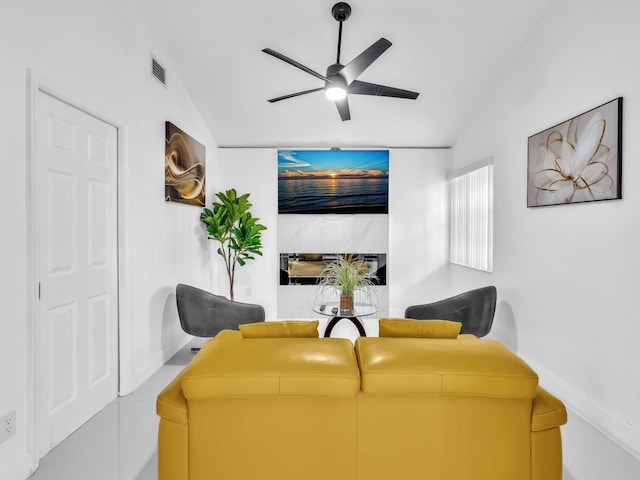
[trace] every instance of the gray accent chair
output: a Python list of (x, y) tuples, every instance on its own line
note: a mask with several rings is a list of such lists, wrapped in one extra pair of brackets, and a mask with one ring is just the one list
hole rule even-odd
[(491, 329), (495, 312), (497, 297), (497, 291), (495, 286), (489, 286), (472, 290), (433, 303), (411, 306), (405, 310), (405, 318), (418, 319), (436, 319), (462, 322), (461, 333), (469, 333), (481, 337), (487, 335)]
[[(182, 329), (189, 334), (200, 337), (213, 337), (222, 330), (227, 329), (238, 330), (238, 325), (265, 321), (265, 310), (261, 305), (244, 303), (232, 301), (223, 296), (213, 294), (195, 287), (179, 283), (176, 288), (176, 298), (179, 317)], [(192, 348), (192, 351), (197, 351), (197, 348)]]

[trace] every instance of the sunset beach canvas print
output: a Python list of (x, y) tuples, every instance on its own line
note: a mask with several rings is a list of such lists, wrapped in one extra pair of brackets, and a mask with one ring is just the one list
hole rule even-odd
[(278, 150), (278, 214), (323, 214), (327, 213), (346, 214), (362, 213), (381, 214), (388, 214), (388, 192), (389, 152), (385, 150)]

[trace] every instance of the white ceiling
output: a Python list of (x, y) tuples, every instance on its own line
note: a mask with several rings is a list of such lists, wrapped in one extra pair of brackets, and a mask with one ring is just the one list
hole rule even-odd
[(343, 27), (341, 63), (345, 64), (382, 36), (394, 44), (360, 76), (360, 80), (420, 92), (417, 100), (350, 95), (351, 121), (342, 122), (333, 103), (318, 92), (270, 104), (267, 99), (295, 92), (324, 86), (322, 81), (262, 52), (262, 48), (269, 47), (322, 74), (335, 61), (339, 25), (331, 15), (332, 0), (136, 0), (169, 61), (168, 82), (178, 76), (201, 113), (220, 147), (429, 147), (450, 146), (493, 88), (552, 0), (351, 0), (352, 14)]

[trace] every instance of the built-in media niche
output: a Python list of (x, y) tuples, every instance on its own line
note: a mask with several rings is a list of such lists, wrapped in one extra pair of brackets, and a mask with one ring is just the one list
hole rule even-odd
[(386, 285), (386, 254), (382, 253), (280, 253), (279, 267), (280, 277), (280, 285), (315, 285), (319, 283), (327, 266), (334, 261), (340, 256), (345, 256), (360, 263), (368, 269), (368, 275), (371, 281), (376, 285)]

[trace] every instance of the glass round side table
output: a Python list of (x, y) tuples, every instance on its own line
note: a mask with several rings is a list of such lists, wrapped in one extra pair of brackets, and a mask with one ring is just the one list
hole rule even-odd
[(354, 304), (354, 309), (348, 311), (341, 311), (338, 302), (328, 302), (325, 304), (314, 304), (313, 311), (321, 315), (332, 317), (325, 330), (324, 337), (330, 337), (331, 332), (337, 323), (343, 319), (349, 319), (356, 327), (360, 335), (366, 337), (366, 333), (362, 321), (357, 317), (369, 316), (375, 314), (378, 310), (377, 306), (370, 304), (358, 303)]

